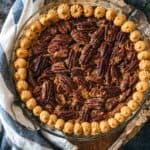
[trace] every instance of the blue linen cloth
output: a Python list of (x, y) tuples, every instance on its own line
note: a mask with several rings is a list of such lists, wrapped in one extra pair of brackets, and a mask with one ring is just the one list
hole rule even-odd
[(11, 56), (16, 38), (22, 26), (28, 18), (40, 8), (44, 5), (44, 0), (16, 0), (9, 13), (0, 34), (0, 124), (3, 124), (0, 127), (0, 136), (1, 150), (18, 149), (31, 150), (29, 149), (36, 150), (52, 150), (54, 149), (75, 150), (78, 148), (65, 139), (46, 133), (42, 130), (40, 133), (36, 130), (34, 130), (34, 127), (31, 121), (25, 117), (23, 113), (21, 108), (13, 105), (15, 100), (17, 99), (15, 91), (15, 89), (10, 71), (10, 64)]

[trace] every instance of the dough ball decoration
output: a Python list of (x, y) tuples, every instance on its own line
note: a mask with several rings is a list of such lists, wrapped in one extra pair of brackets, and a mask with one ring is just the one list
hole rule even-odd
[(142, 40), (136, 42), (134, 47), (137, 52), (140, 52), (147, 49), (147, 43), (144, 41), (140, 41)]
[(141, 39), (141, 35), (140, 31), (136, 30), (130, 33), (130, 39), (132, 42), (136, 42), (140, 40)]
[(100, 129), (99, 124), (98, 122), (92, 122), (91, 125), (91, 133), (92, 135), (96, 135), (100, 133)]
[[(87, 136), (92, 135), (96, 135), (100, 133), (106, 133), (113, 128), (115, 128), (120, 124), (124, 122), (133, 112), (137, 110), (141, 102), (143, 102), (145, 93), (149, 88), (148, 82), (150, 79), (150, 72), (149, 74), (150, 66), (150, 52), (148, 49), (148, 44), (143, 40), (141, 33), (137, 30), (134, 22), (130, 20), (127, 20), (126, 16), (122, 14), (118, 14), (114, 9), (110, 9), (106, 10), (104, 7), (98, 6), (95, 8), (91, 6), (87, 5), (82, 6), (77, 4), (73, 5), (69, 5), (64, 3), (64, 4), (59, 5), (57, 9), (50, 9), (47, 14), (44, 14), (39, 17), (39, 19), (30, 24), (30, 25), (25, 31), (23, 36), (20, 40), (19, 47), (16, 51), (16, 59), (14, 63), (15, 72), (14, 77), (16, 81), (16, 87), (20, 95), (22, 101), (25, 102), (26, 106), (29, 110), (32, 110), (34, 115), (39, 117), (42, 123), (46, 123), (49, 127), (53, 127), (62, 131), (67, 134), (73, 134), (78, 136), (83, 135)], [(102, 21), (103, 27), (105, 26), (104, 18), (113, 23), (115, 27), (120, 28), (122, 33), (123, 32), (127, 34), (130, 41), (133, 42), (134, 48), (137, 53), (137, 57), (140, 62), (139, 65), (139, 82), (135, 85), (136, 90), (133, 94), (131, 99), (120, 109), (120, 112), (115, 113), (109, 118), (103, 119), (105, 120), (86, 122), (88, 121), (73, 121), (67, 120), (60, 118), (55, 114), (50, 114), (50, 112), (44, 108), (40, 106), (38, 101), (34, 98), (32, 93), (30, 90), (28, 82), (26, 81), (27, 77), (27, 70), (29, 66), (27, 61), (31, 54), (31, 50), (32, 42), (38, 38), (45, 29), (49, 26), (54, 25), (57, 21), (59, 24), (59, 19), (64, 21), (68, 21), (71, 17), (75, 19), (92, 17), (92, 16)], [(84, 30), (94, 29), (94, 27), (86, 28), (86, 23), (83, 27), (82, 24), (77, 26), (77, 28), (81, 33), (76, 32), (72, 32), (71, 35), (77, 43), (84, 39), (89, 38), (84, 36)], [(80, 85), (80, 88), (79, 88), (84, 99), (89, 99), (92, 94), (91, 90), (90, 95), (87, 89)], [(63, 27), (59, 28), (59, 31), (65, 33), (70, 32), (70, 27), (68, 23)], [(77, 45), (73, 50), (72, 54), (79, 51)], [(58, 34), (55, 27), (52, 31), (53, 31), (53, 35)], [(66, 54), (65, 49), (62, 49), (64, 52), (60, 54), (57, 52), (59, 56)], [(42, 85), (46, 87), (51, 85), (48, 82)], [(60, 65), (64, 68), (58, 68), (59, 69), (65, 69), (64, 63)], [(60, 96), (62, 100), (66, 103), (66, 99)], [(108, 40), (105, 33), (104, 37), (106, 41)], [(108, 33), (112, 40), (111, 32)], [(69, 38), (65, 41), (64, 39), (63, 43), (70, 40)], [(53, 109), (50, 106), (46, 109)], [(123, 35), (119, 34), (121, 39)], [(57, 72), (57, 66), (54, 68)], [(60, 110), (60, 106), (58, 106), (58, 111)], [(59, 37), (55, 40), (59, 41)], [(84, 43), (90, 43), (90, 41)], [(119, 37), (118, 35), (118, 40), (120, 40)]]
[(36, 107), (37, 103), (35, 99), (34, 98), (30, 98), (26, 103), (26, 107), (31, 110), (32, 110)]
[(15, 73), (14, 77), (17, 81), (20, 80), (25, 80), (27, 76), (27, 72), (26, 68), (18, 68), (16, 72)]
[(70, 8), (68, 4), (63, 4), (59, 5), (57, 10), (58, 16), (60, 19), (67, 20), (71, 17), (70, 10)]
[(115, 18), (117, 14), (117, 12), (113, 9), (108, 9), (106, 13), (106, 19), (110, 21), (113, 21)]
[(82, 14), (83, 10), (81, 6), (76, 4), (77, 5), (72, 5), (70, 9), (72, 17), (77, 18), (79, 18)]
[(74, 134), (78, 136), (82, 135), (83, 132), (82, 127), (80, 123), (75, 123), (74, 128)]
[(33, 110), (33, 114), (36, 116), (40, 116), (40, 115), (42, 111), (42, 107), (38, 105), (34, 107)]
[(120, 114), (122, 113), (116, 113), (114, 117), (117, 121), (121, 123), (125, 121), (125, 117), (122, 115)]
[(125, 15), (121, 14), (119, 14), (115, 17), (114, 21), (114, 25), (118, 26), (122, 26), (122, 25), (126, 20), (127, 19)]
[(84, 5), (83, 8), (84, 16), (87, 17), (91, 17), (92, 16), (94, 11), (92, 6), (88, 5)]
[(47, 17), (50, 21), (55, 22), (57, 22), (59, 20), (57, 12), (55, 9), (50, 9), (48, 12)]
[(95, 11), (94, 9), (94, 16), (97, 18), (103, 18), (105, 16), (106, 10), (104, 7), (97, 6), (99, 7), (96, 7)]
[(41, 23), (37, 20), (35, 21), (31, 24), (30, 29), (34, 32), (38, 33), (42, 31), (42, 27)]
[(135, 30), (136, 28), (136, 26), (134, 22), (130, 20), (129, 20), (125, 22), (124, 22), (122, 26), (121, 27), (122, 32), (129, 33)]

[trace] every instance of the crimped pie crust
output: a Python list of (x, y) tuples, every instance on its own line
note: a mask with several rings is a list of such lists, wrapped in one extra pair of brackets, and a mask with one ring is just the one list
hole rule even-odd
[[(16, 87), (20, 95), (21, 100), (25, 103), (27, 108), (33, 111), (33, 114), (38, 117), (44, 123), (51, 127), (61, 130), (67, 134), (73, 134), (78, 136), (83, 135), (87, 136), (88, 135), (96, 135), (96, 134), (109, 132), (110, 128), (116, 128), (120, 124), (124, 122), (127, 118), (131, 116), (134, 111), (137, 110), (140, 104), (144, 99), (144, 93), (148, 90), (149, 86), (148, 80), (150, 79), (150, 75), (149, 71), (150, 67), (150, 53), (148, 49), (148, 45), (143, 39), (141, 33), (137, 30), (134, 22), (130, 20), (127, 20), (125, 15), (117, 13), (114, 9), (105, 9), (104, 7), (98, 6), (96, 8), (88, 5), (82, 6), (77, 4), (73, 5), (64, 4), (60, 4), (57, 9), (50, 9), (47, 14), (41, 15), (38, 20), (34, 21), (26, 30), (20, 41), (19, 47), (16, 51), (16, 59), (14, 63), (15, 73), (14, 75), (16, 83)], [(41, 33), (45, 28), (51, 24), (54, 24), (60, 20), (68, 20), (71, 18), (77, 19), (84, 16), (85, 18), (94, 17), (98, 19), (105, 18), (108, 22), (112, 22), (118, 28), (120, 28), (122, 33), (127, 33), (129, 39), (133, 44), (135, 50), (137, 54), (137, 58), (139, 61), (139, 68), (137, 72), (139, 81), (136, 83), (133, 94), (127, 101), (120, 104), (113, 110), (109, 112), (112, 115), (107, 115), (107, 117), (101, 120), (87, 120), (84, 118), (80, 120), (67, 120), (60, 118), (55, 114), (48, 111), (40, 105), (35, 97), (33, 97), (32, 90), (27, 80), (28, 76), (27, 72), (28, 72), (29, 63), (28, 61), (32, 54), (31, 47), (34, 42), (38, 37), (39, 33)]]

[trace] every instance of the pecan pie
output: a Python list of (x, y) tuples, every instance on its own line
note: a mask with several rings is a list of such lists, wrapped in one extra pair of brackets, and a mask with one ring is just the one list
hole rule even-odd
[(47, 14), (41, 15), (38, 20), (31, 23), (20, 40), (20, 44), (16, 52), (16, 59), (14, 63), (15, 73), (16, 87), (20, 95), (21, 100), (25, 103), (27, 108), (33, 111), (34, 115), (39, 117), (40, 121), (50, 126), (61, 130), (67, 134), (84, 135), (94, 135), (107, 132), (112, 128), (116, 128), (120, 124), (126, 120), (139, 106), (144, 99), (144, 93), (149, 89), (148, 81), (150, 78), (149, 68), (150, 70), (150, 52), (148, 49), (148, 45), (143, 39), (141, 34), (137, 29), (135, 24), (132, 20), (127, 20), (125, 15), (119, 14), (113, 9), (106, 9), (100, 6), (94, 7), (88, 6), (61, 4), (55, 9), (50, 9)]

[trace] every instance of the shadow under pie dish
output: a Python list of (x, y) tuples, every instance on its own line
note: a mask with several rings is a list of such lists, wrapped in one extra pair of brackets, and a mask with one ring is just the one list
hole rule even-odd
[(95, 7), (91, 6), (74, 4), (75, 5), (61, 4), (56, 8), (49, 10), (47, 14), (43, 14), (26, 29), (19, 43), (19, 46), (16, 51), (16, 58), (14, 62), (16, 87), (20, 95), (21, 100), (25, 103), (27, 108), (33, 111), (34, 116), (39, 117), (40, 121), (51, 127), (61, 130), (65, 133), (79, 136), (82, 135), (96, 135), (100, 133), (108, 133), (112, 128), (116, 128), (130, 117), (133, 112), (137, 110), (140, 104), (144, 99), (144, 93), (148, 90), (149, 86), (148, 81), (150, 78), (149, 70), (150, 66), (150, 53), (148, 49), (148, 44), (144, 40), (140, 32), (138, 31), (134, 22), (127, 19), (125, 15), (119, 13), (113, 9), (106, 9), (100, 6)]

